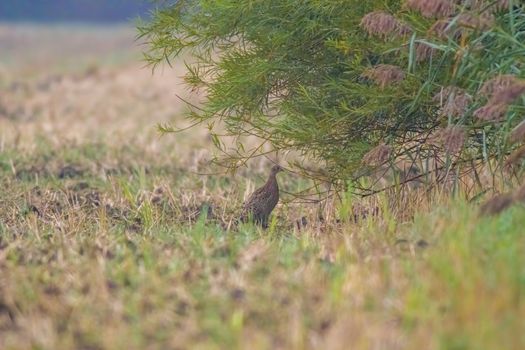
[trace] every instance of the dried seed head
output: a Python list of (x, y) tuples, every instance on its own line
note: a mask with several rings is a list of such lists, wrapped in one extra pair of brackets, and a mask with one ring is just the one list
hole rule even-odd
[(489, 103), (473, 112), (473, 115), (477, 118), (484, 121), (488, 121), (497, 122), (501, 121), (505, 119), (505, 115), (507, 111), (507, 106), (505, 105)]
[(440, 39), (445, 40), (449, 37), (456, 39), (460, 33), (458, 29), (453, 27), (450, 20), (446, 19), (442, 19), (437, 21), (432, 25), (428, 31), (429, 34), (437, 37)]
[(505, 163), (507, 167), (516, 165), (522, 161), (522, 160), (525, 156), (525, 145), (524, 145), (512, 152), (509, 156)]
[(443, 144), (446, 151), (452, 153), (450, 154), (455, 154), (460, 152), (463, 147), (465, 143), (466, 138), (466, 134), (462, 127), (450, 127), (445, 129), (442, 135), (443, 139)]
[(431, 47), (424, 43), (419, 42), (415, 44), (416, 48), (416, 61), (419, 62), (428, 60), (429, 58), (433, 56), (436, 51), (435, 49)]
[(391, 156), (392, 152), (392, 148), (389, 146), (384, 144), (380, 144), (375, 147), (365, 154), (363, 158), (363, 163), (372, 166), (378, 166), (387, 162)]
[(517, 79), (514, 75), (500, 75), (485, 82), (479, 91), (480, 95), (489, 98), (487, 104), (474, 112), (474, 115), (481, 120), (492, 121), (498, 121), (503, 120), (507, 111), (508, 107), (516, 98), (525, 93), (525, 82)]
[(472, 97), (467, 94), (462, 94), (454, 96), (455, 97), (450, 96), (447, 102), (444, 106), (442, 110), (443, 115), (449, 115), (459, 117), (465, 114), (468, 108), (472, 102)]
[(511, 132), (510, 137), (510, 139), (509, 139), (511, 143), (515, 143), (525, 141), (525, 118), (521, 123), (516, 126)]
[(405, 74), (403, 70), (397, 66), (384, 64), (380, 64), (365, 71), (362, 76), (372, 80), (378, 84), (382, 88), (393, 83), (401, 81), (405, 78)]
[(397, 29), (397, 19), (391, 15), (385, 12), (381, 11), (377, 11), (366, 14), (361, 21), (360, 26), (364, 29), (371, 35), (375, 35), (384, 36), (393, 32)]
[(408, 35), (412, 32), (411, 28), (407, 25), (398, 21), (395, 17), (383, 11), (375, 11), (370, 13), (369, 13), (363, 17), (360, 26), (370, 35), (376, 35), (384, 38), (390, 35), (397, 35), (404, 36)]
[(453, 14), (455, 9), (454, 2), (449, 0), (407, 0), (406, 3), (409, 8), (419, 11), (425, 17), (447, 17)]
[(411, 27), (407, 24), (400, 22), (399, 23), (397, 30), (397, 34), (400, 36), (407, 36), (411, 35), (413, 31)]
[(469, 106), (472, 102), (472, 97), (464, 90), (460, 88), (453, 86), (447, 86), (449, 87), (442, 88), (440, 92), (433, 97), (433, 101), (440, 104), (441, 110), (441, 114), (447, 116), (459, 117), (465, 114)]
[(512, 85), (516, 84), (517, 78), (513, 75), (499, 75), (489, 80), (484, 83), (479, 91), (482, 96), (489, 97), (502, 90), (507, 88)]
[(513, 203), (513, 197), (508, 194), (501, 194), (497, 195), (484, 203), (480, 208), (480, 214), (485, 215), (494, 215), (499, 213), (511, 206)]
[(441, 19), (435, 22), (429, 29), (428, 33), (437, 37), (440, 39), (445, 40), (449, 38), (449, 37), (455, 40), (459, 39), (460, 36), (464, 35), (467, 30), (486, 30), (494, 25), (495, 17), (491, 14), (486, 12), (479, 14), (468, 12), (464, 12), (454, 18)]
[(471, 13), (466, 12), (459, 14), (456, 18), (457, 24), (468, 28), (477, 28), (477, 25), (479, 20), (479, 16), (477, 16)]
[(495, 91), (490, 100), (491, 104), (502, 104), (506, 105), (510, 104), (520, 96), (525, 93), (525, 82), (521, 81), (517, 81), (506, 87), (504, 87)]
[(451, 126), (446, 128), (439, 131), (438, 132), (435, 137), (443, 147), (447, 153), (456, 154), (460, 152), (464, 145), (466, 140), (466, 134), (463, 128), (458, 126)]

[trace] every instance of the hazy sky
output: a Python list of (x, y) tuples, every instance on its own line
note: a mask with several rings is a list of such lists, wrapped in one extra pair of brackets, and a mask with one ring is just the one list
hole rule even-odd
[(126, 21), (147, 13), (147, 9), (152, 7), (151, 0), (0, 0), (0, 20), (6, 21), (90, 21), (103, 22)]

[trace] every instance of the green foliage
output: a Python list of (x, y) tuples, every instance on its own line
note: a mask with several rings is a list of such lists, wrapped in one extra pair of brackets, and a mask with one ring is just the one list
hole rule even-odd
[[(442, 135), (439, 146), (429, 141), (436, 130), (459, 125), (467, 137), (466, 147), (451, 161), (442, 162), (448, 168), (476, 160), (493, 158), (502, 159), (511, 149), (506, 142), (510, 128), (519, 122), (518, 117), (523, 110), (523, 104), (510, 107), (503, 121), (481, 121), (473, 113), (488, 101), (478, 93), (484, 82), (501, 74), (511, 74), (523, 78), (525, 10), (517, 4), (506, 9), (495, 9), (493, 1), (487, 1), (478, 9), (460, 6), (448, 22), (447, 37), (429, 34), (437, 18), (426, 18), (419, 12), (405, 6), (402, 1), (314, 0), (235, 1), (231, 0), (180, 0), (157, 11), (150, 22), (139, 26), (140, 35), (148, 41), (151, 50), (145, 56), (150, 63), (157, 64), (189, 53), (186, 81), (192, 89), (199, 89), (205, 93), (206, 101), (202, 110), (194, 110), (190, 117), (196, 121), (208, 123), (211, 130), (219, 124), (226, 126), (228, 135), (237, 137), (237, 151), (232, 154), (222, 149), (235, 166), (239, 161), (262, 153), (261, 148), (245, 149), (241, 136), (256, 136), (280, 151), (294, 151), (323, 162), (327, 177), (332, 181), (356, 179), (364, 175), (362, 159), (366, 152), (378, 144), (386, 143), (394, 150), (385, 162), (405, 157), (424, 159), (439, 152), (450, 151), (450, 138)], [(410, 35), (369, 35), (361, 21), (366, 14), (379, 10), (385, 11), (410, 28)], [(457, 87), (470, 96), (469, 104), (459, 113), (443, 112), (434, 96), (447, 86)], [(398, 65), (404, 72), (404, 79), (378, 84), (369, 71), (379, 64)], [(474, 24), (462, 20), (466, 14), (475, 19)]]

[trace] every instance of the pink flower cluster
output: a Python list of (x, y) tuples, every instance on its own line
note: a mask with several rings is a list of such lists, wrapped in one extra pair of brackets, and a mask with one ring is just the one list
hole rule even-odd
[(378, 84), (382, 88), (395, 82), (401, 81), (405, 78), (405, 74), (403, 70), (399, 67), (392, 65), (384, 64), (380, 64), (365, 71), (362, 76), (372, 80)]
[(525, 81), (520, 80), (512, 75), (500, 75), (484, 83), (482, 87), (479, 91), (480, 95), (487, 97), (488, 101), (485, 105), (474, 112), (474, 116), (481, 120), (488, 121), (499, 121), (503, 120), (510, 104), (514, 102), (518, 97), (525, 93)]
[(385, 38), (390, 35), (397, 36), (404, 36), (408, 35), (412, 33), (412, 29), (407, 25), (399, 21), (395, 17), (388, 13), (383, 11), (376, 11), (369, 13), (362, 18), (360, 25), (369, 35), (376, 35)]

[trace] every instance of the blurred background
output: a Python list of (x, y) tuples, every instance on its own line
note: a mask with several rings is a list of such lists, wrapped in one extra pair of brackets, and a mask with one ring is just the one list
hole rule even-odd
[(0, 0), (0, 142), (18, 142), (20, 147), (33, 145), (35, 139), (42, 136), (56, 145), (62, 145), (66, 140), (85, 141), (101, 140), (111, 133), (113, 144), (129, 143), (130, 134), (134, 134), (136, 138), (146, 137), (145, 145), (156, 145), (158, 137), (155, 125), (176, 120), (184, 110), (184, 105), (177, 96), (186, 94), (182, 83), (184, 67), (180, 62), (174, 64), (172, 68), (159, 67), (155, 71), (141, 59), (147, 46), (137, 38), (136, 24), (139, 18), (146, 20), (155, 5), (151, 0)]
[(0, 20), (7, 21), (33, 21), (44, 22), (63, 21), (72, 22), (76, 21), (91, 22), (125, 22), (132, 18), (146, 14), (148, 10), (152, 7), (151, 2), (147, 0), (3, 0), (0, 4)]

